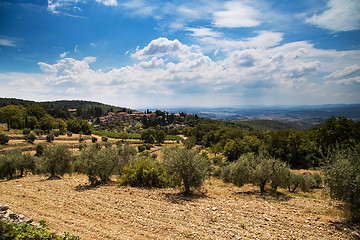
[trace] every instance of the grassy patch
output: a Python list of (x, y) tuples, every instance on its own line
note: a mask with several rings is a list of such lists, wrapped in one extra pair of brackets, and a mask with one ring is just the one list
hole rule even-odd
[[(123, 139), (125, 135), (124, 133), (113, 132), (101, 131), (93, 131), (93, 134), (97, 135), (104, 136), (117, 139)], [(129, 139), (139, 139), (141, 138), (141, 134), (133, 133), (128, 133), (127, 135), (126, 133), (126, 138)], [(181, 140), (181, 137), (174, 135), (167, 135), (165, 138), (165, 140), (172, 140), (174, 141)]]

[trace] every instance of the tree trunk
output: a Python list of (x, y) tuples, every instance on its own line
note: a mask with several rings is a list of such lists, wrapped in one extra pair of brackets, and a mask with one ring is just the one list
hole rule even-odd
[(264, 193), (265, 191), (265, 187), (267, 180), (264, 180), (260, 185), (260, 193)]

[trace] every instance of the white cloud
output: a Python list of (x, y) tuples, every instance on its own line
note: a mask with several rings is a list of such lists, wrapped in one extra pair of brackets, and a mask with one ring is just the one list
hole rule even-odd
[(360, 66), (357, 64), (355, 64), (351, 66), (347, 66), (346, 68), (339, 70), (336, 71), (324, 77), (324, 79), (339, 78), (347, 77), (356, 74), (360, 74)]
[(123, 1), (120, 5), (130, 11), (131, 14), (143, 17), (144, 16), (152, 16), (153, 14), (153, 12), (156, 7), (155, 5), (148, 4), (146, 0), (130, 0), (126, 1)]
[(356, 76), (356, 77), (344, 79), (338, 80), (333, 80), (327, 81), (326, 80), (325, 85), (330, 85), (334, 84), (339, 85), (360, 85), (360, 76)]
[(11, 47), (15, 47), (17, 46), (15, 42), (15, 41), (9, 39), (5, 39), (3, 38), (1, 39), (0, 40), (0, 45), (5, 46)]
[(4, 97), (9, 88), (16, 89), (21, 93), (14, 93), (13, 97), (30, 92), (35, 95), (64, 98), (89, 99), (89, 98), (124, 106), (145, 105), (164, 105), (192, 103), (198, 102), (205, 105), (212, 103), (219, 105), (233, 105), (249, 103), (258, 104), (265, 100), (277, 105), (286, 99), (288, 104), (294, 104), (302, 97), (317, 103), (328, 100), (330, 96), (339, 95), (330, 101), (341, 101), (341, 90), (350, 86), (353, 92), (359, 91), (359, 77), (324, 82), (322, 76), (329, 75), (332, 71), (334, 76), (345, 76), (358, 68), (355, 63), (360, 61), (360, 51), (341, 51), (316, 49), (313, 45), (307, 42), (295, 42), (265, 49), (259, 48), (239, 49), (223, 54), (221, 59), (215, 61), (201, 52), (199, 47), (186, 45), (177, 40), (170, 40), (166, 38), (158, 38), (150, 42), (147, 46), (136, 50), (132, 57), (136, 62), (132, 65), (112, 69), (108, 72), (96, 71), (91, 68), (91, 63), (96, 61), (96, 57), (87, 57), (81, 60), (70, 58), (63, 58), (52, 64), (41, 62), (37, 63), (44, 74), (35, 75), (15, 74), (0, 75), (0, 79), (6, 82), (0, 92)]
[(191, 35), (195, 37), (220, 37), (222, 34), (213, 30), (213, 29), (201, 27), (202, 28), (194, 28), (186, 27), (185, 30), (193, 32)]
[(219, 11), (214, 12), (214, 20), (213, 22), (215, 26), (220, 27), (230, 28), (249, 27), (254, 27), (258, 26), (262, 23), (259, 19), (260, 13), (256, 9), (243, 3), (239, 1), (229, 1), (231, 2), (226, 2), (224, 6), (225, 10)]
[(98, 2), (103, 4), (107, 6), (116, 6), (118, 5), (117, 0), (95, 0)]
[(273, 47), (280, 44), (283, 39), (283, 33), (264, 31), (257, 31), (257, 36), (249, 38), (245, 38), (238, 40), (228, 39), (209, 36), (200, 37), (199, 41), (200, 40), (206, 48), (214, 49), (218, 50), (219, 49), (226, 51), (233, 51), (236, 49), (259, 48), (264, 48), (264, 49), (268, 48)]
[(356, 30), (360, 29), (360, 0), (329, 0), (327, 4), (327, 8), (323, 12), (319, 14), (315, 14), (311, 17), (304, 20), (307, 22), (316, 25), (319, 27), (331, 30), (336, 32), (339, 31), (347, 31)]
[(66, 56), (69, 52), (65, 52), (61, 54), (60, 53), (60, 58), (65, 58)]

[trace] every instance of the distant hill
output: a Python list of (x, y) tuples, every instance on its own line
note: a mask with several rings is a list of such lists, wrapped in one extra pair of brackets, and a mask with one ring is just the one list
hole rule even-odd
[[(70, 118), (74, 113), (76, 117), (87, 119), (93, 117), (100, 117), (105, 115), (109, 112), (125, 112), (130, 113), (134, 110), (127, 108), (109, 105), (97, 102), (76, 100), (64, 100), (56, 101), (38, 102), (20, 99), (10, 98), (0, 98), (0, 107), (8, 105), (21, 105), (26, 107), (32, 104), (37, 104), (41, 106), (52, 116), (56, 118), (61, 118), (66, 119)], [(74, 110), (70, 112), (69, 109)]]
[[(230, 122), (235, 121), (235, 122), (239, 121), (244, 122), (253, 127), (266, 129), (274, 127), (285, 128), (289, 127), (296, 129), (307, 129), (321, 124), (325, 122), (325, 120), (333, 116), (342, 116), (356, 121), (360, 121), (360, 104), (328, 104), (324, 105), (294, 106), (245, 106), (216, 108), (202, 107), (188, 107), (166, 108), (167, 111), (172, 112), (184, 112), (192, 114), (196, 114), (200, 117), (209, 118), (216, 120), (226, 121)], [(271, 120), (279, 122), (277, 123), (264, 121), (256, 122), (251, 122), (254, 120)]]
[(297, 125), (298, 124), (293, 124), (291, 123), (274, 120), (244, 120), (242, 121), (234, 121), (235, 124), (239, 123), (242, 125), (248, 126), (250, 129), (269, 130), (278, 130), (297, 129), (302, 129), (302, 127)]

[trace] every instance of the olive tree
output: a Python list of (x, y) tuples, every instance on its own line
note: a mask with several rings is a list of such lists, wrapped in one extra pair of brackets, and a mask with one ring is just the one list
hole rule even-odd
[(39, 164), (39, 169), (44, 173), (50, 173), (50, 175), (49, 179), (56, 179), (60, 177), (58, 176), (62, 176), (66, 173), (70, 173), (71, 171), (71, 165), (73, 158), (72, 152), (69, 150), (68, 146), (64, 145), (57, 145), (53, 146), (49, 146), (44, 149), (43, 155), (40, 159)]
[(290, 170), (289, 169), (286, 164), (277, 159), (270, 157), (264, 153), (258, 153), (260, 154), (249, 153), (241, 155), (237, 161), (233, 162), (225, 167), (222, 172), (222, 177), (224, 181), (231, 182), (240, 187), (246, 184), (250, 183), (260, 187), (260, 191), (261, 193), (265, 192), (265, 187), (267, 183), (271, 183), (272, 188), (276, 190), (277, 186), (286, 186), (287, 177)]
[(335, 199), (343, 201), (347, 207), (347, 217), (351, 220), (356, 222), (360, 222), (360, 160), (359, 151), (353, 150), (336, 150), (328, 154), (323, 163), (322, 169), (324, 170), (325, 177), (324, 181), (329, 191), (331, 197)]
[(163, 163), (166, 170), (169, 175), (176, 184), (181, 185), (185, 188), (185, 193), (189, 193), (191, 187), (198, 188), (202, 185), (205, 179), (210, 175), (211, 171), (211, 161), (205, 156), (201, 154), (197, 151), (192, 151), (188, 149), (176, 147), (168, 148), (163, 151)]

